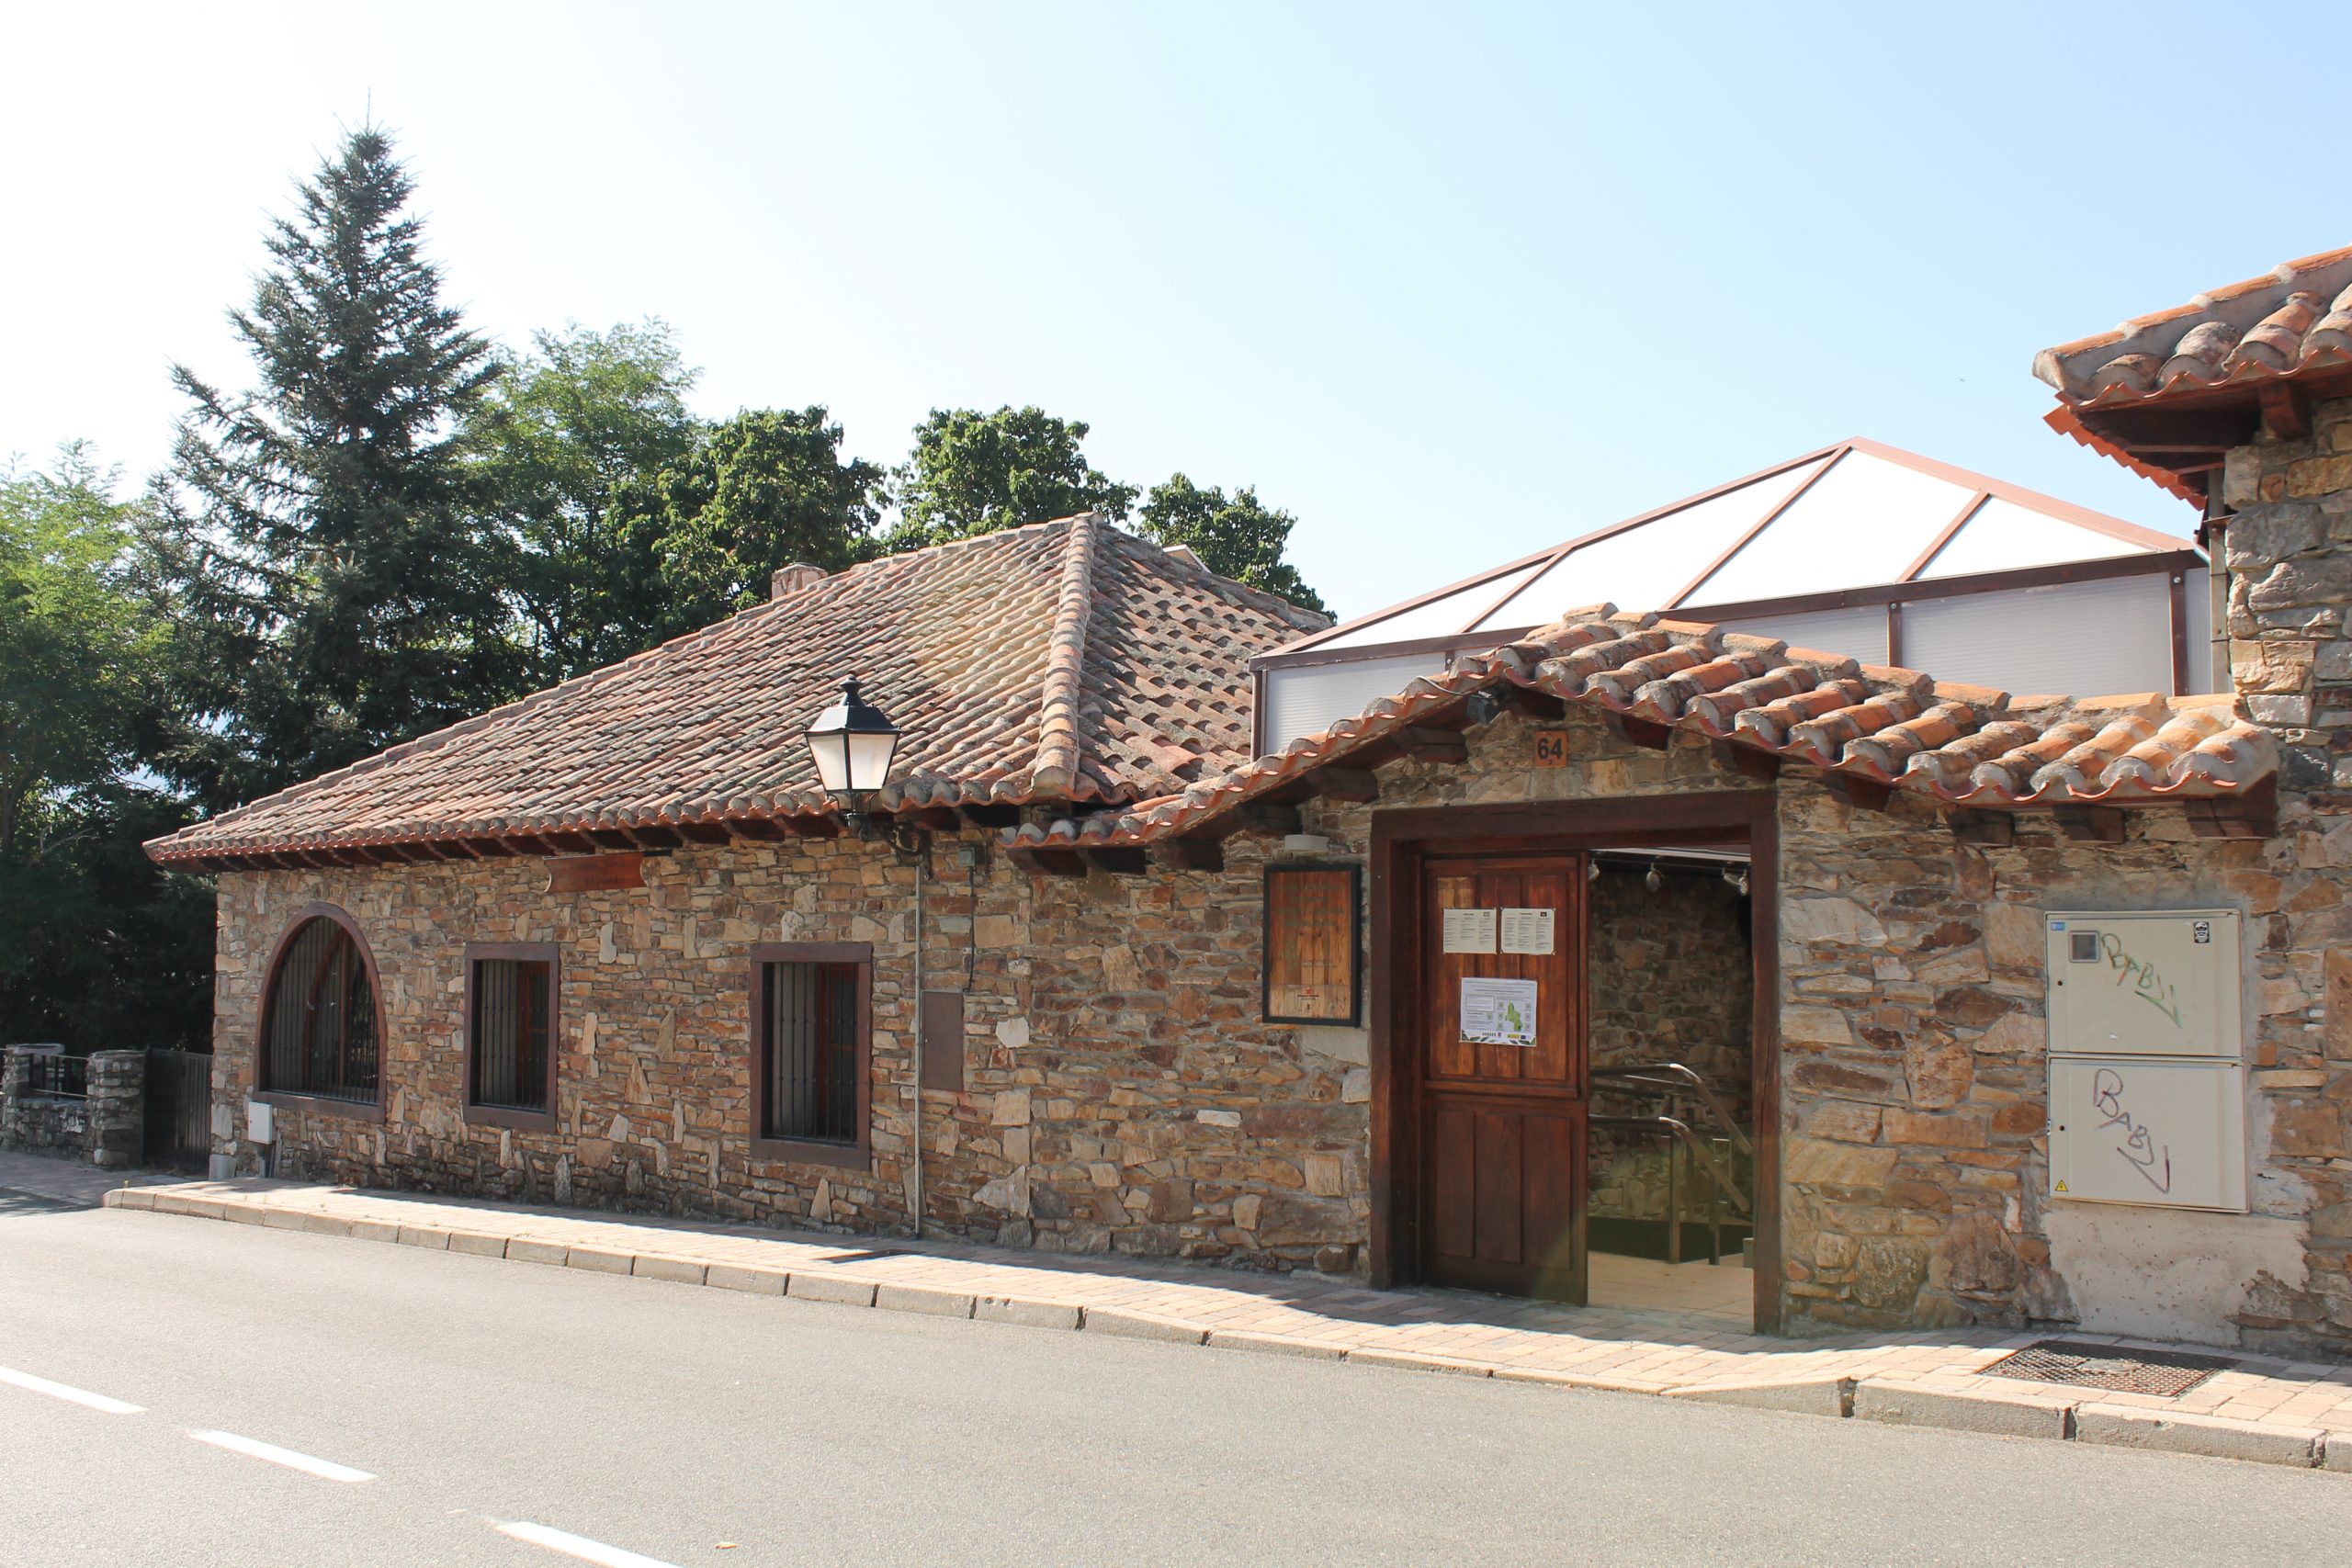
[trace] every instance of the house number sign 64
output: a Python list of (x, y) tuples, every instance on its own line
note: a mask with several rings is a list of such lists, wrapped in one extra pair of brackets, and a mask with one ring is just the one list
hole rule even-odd
[(1536, 729), (1533, 737), (1534, 744), (1533, 765), (1540, 768), (1558, 768), (1566, 766), (1568, 750), (1566, 730), (1563, 728)]

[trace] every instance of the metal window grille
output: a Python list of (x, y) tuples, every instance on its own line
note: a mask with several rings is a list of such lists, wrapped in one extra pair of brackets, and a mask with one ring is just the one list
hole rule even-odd
[(378, 1080), (377, 1010), (366, 966), (349, 935), (332, 920), (322, 918), (308, 921), (288, 946), (273, 982), (268, 1010), (266, 1089), (364, 1101), (376, 1099)]
[(854, 964), (784, 961), (763, 966), (765, 1068), (763, 1134), (770, 1137), (854, 1145), (858, 1140), (857, 1116), (860, 1029), (859, 967)]
[(31, 1077), (29, 1091), (34, 1096), (56, 1099), (77, 1100), (87, 1099), (87, 1057), (51, 1052), (33, 1056), (30, 1063)]
[(550, 1011), (550, 965), (543, 961), (482, 959), (474, 964), (473, 1103), (487, 1108), (546, 1111)]

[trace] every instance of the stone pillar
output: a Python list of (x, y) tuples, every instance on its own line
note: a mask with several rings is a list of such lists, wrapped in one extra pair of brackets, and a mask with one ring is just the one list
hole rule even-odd
[(2253, 1046), (2256, 1154), (2291, 1217), (2308, 1217), (2307, 1280), (2275, 1280), (2267, 1273), (2238, 1318), (2251, 1344), (2352, 1346), (2352, 399), (2312, 407), (2309, 436), (2259, 439), (2228, 453), (2222, 499), (2232, 511), (2214, 553), (2227, 572), (2230, 667), (2240, 712), (2275, 732), (2281, 749), (2278, 863), (2287, 870), (2292, 897), (2269, 919), (2251, 922), (2263, 998)]
[(35, 1059), (57, 1050), (55, 1046), (12, 1044), (0, 1051), (0, 1147), (17, 1148), (26, 1146), (26, 1134), (21, 1123), (24, 1107), (31, 1096)]
[(2233, 682), (2242, 713), (2277, 732), (2282, 747), (2281, 787), (2288, 792), (2329, 793), (2352, 789), (2352, 400), (2320, 404), (2313, 412), (2312, 436), (2300, 440), (2265, 440), (2230, 452), (2223, 476), (2223, 502), (2235, 514), (2227, 517), (2216, 552), (2228, 576), (2227, 626)]
[(88, 1059), (87, 1085), (88, 1135), (92, 1162), (109, 1169), (136, 1168), (143, 1158), (145, 1051), (132, 1049), (93, 1053)]

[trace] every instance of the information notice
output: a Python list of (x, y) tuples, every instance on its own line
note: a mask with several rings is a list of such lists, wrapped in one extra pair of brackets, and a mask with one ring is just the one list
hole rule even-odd
[(1442, 952), (1449, 953), (1492, 953), (1497, 951), (1498, 910), (1492, 908), (1449, 908), (1442, 910)]
[(1515, 979), (1464, 977), (1461, 982), (1458, 1035), (1463, 1042), (1532, 1047), (1536, 1043), (1535, 1029), (1538, 998), (1538, 981)]

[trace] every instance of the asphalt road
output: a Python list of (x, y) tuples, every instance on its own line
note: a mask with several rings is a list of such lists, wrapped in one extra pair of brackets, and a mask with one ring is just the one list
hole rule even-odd
[[(2297, 1563), (2340, 1562), (2352, 1531), (2352, 1476), (1556, 1390), (808, 1303), (155, 1214), (0, 1204), (0, 1562), (10, 1564), (636, 1564), (1468, 1563)], [(339, 1480), (289, 1465), (304, 1459), (345, 1469)], [(73, 1393), (139, 1407), (92, 1409)]]

